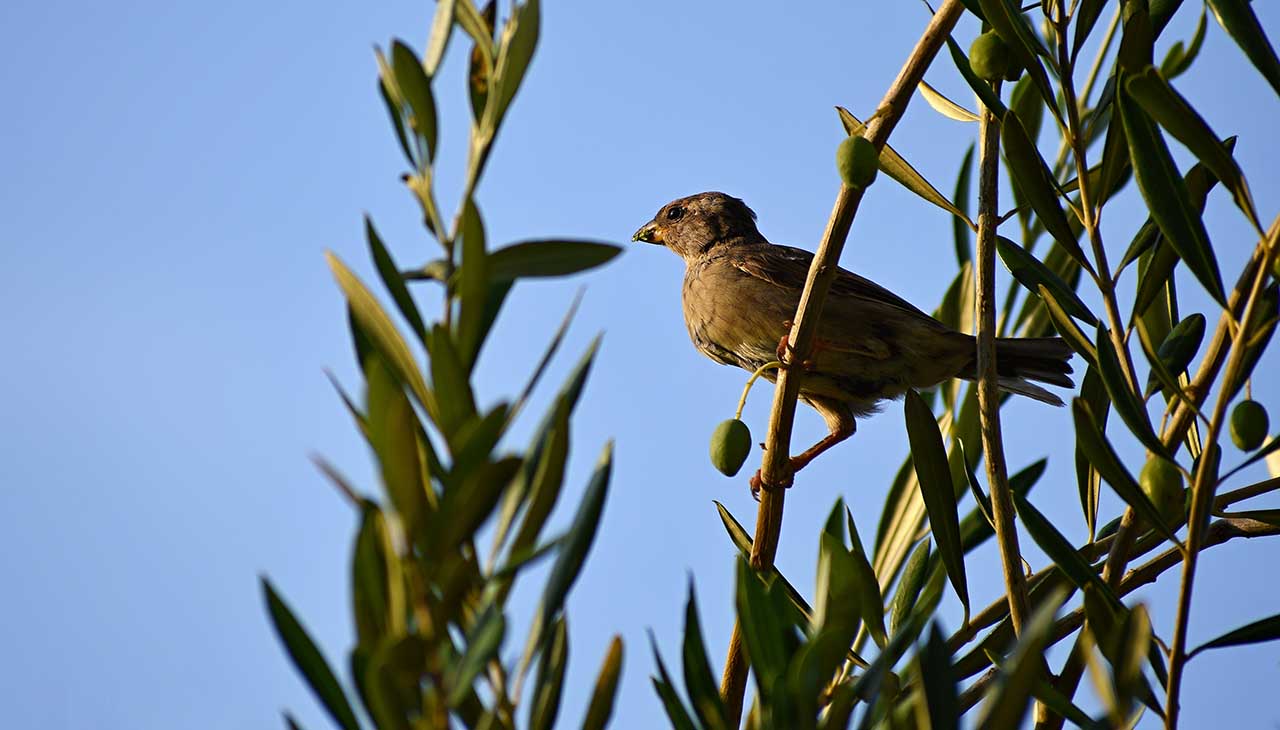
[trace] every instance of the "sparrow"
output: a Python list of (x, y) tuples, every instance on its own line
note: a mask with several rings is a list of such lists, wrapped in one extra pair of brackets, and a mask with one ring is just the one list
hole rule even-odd
[[(772, 361), (780, 361), (813, 256), (809, 251), (769, 242), (757, 229), (755, 213), (740, 199), (718, 192), (704, 192), (669, 202), (635, 233), (632, 240), (665, 246), (684, 260), (686, 266), (682, 291), (683, 313), (687, 330), (696, 349), (716, 362), (753, 371)], [(792, 476), (825, 451), (855, 434), (857, 419), (876, 413), (884, 402), (902, 397), (908, 389), (928, 389), (950, 378), (977, 379), (975, 337), (955, 331), (878, 284), (839, 267), (823, 309), (811, 355), (798, 366), (802, 376), (799, 398), (824, 418), (829, 434), (789, 461)], [(1059, 337), (996, 339), (998, 388), (1056, 406), (1063, 406), (1062, 399), (1031, 381), (1072, 388), (1069, 346)], [(752, 480), (753, 493), (761, 486), (759, 471)], [(776, 381), (776, 371), (770, 369), (764, 376)], [(781, 486), (790, 486), (790, 474)]]

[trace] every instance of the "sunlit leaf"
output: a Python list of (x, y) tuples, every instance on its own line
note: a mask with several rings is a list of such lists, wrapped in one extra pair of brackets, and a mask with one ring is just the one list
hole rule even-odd
[(937, 112), (947, 118), (963, 122), (976, 122), (980, 119), (977, 115), (954, 102), (922, 80), (918, 85), (918, 90), (927, 103)]
[(409, 386), (411, 392), (433, 420), (437, 420), (437, 410), (435, 400), (427, 387), (420, 370), (407, 345), (385, 312), (365, 285), (332, 252), (327, 252), (326, 256), (331, 269), (350, 306), (352, 316), (369, 339), (372, 346), (377, 348), (398, 379)]
[(436, 7), (424, 55), (423, 66), (428, 77), (434, 77), (444, 56), (453, 28), (456, 0), (437, 0)]
[[(948, 200), (919, 173), (896, 151), (887, 143), (881, 151), (879, 158), (879, 167), (889, 176), (920, 197), (964, 220), (971, 229), (976, 230), (976, 225), (959, 209)], [(866, 125), (846, 109), (837, 105), (836, 109), (847, 134), (852, 135), (861, 134)]]
[(620, 636), (615, 635), (610, 643), (607, 653), (600, 669), (581, 730), (605, 730), (612, 715), (623, 661), (623, 643)]

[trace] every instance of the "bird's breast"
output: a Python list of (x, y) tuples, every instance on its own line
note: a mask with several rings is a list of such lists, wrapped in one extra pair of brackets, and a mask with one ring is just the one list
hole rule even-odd
[(779, 340), (787, 331), (785, 321), (794, 310), (795, 302), (782, 301), (780, 289), (743, 273), (731, 264), (714, 262), (694, 263), (687, 269), (683, 289), (683, 312), (689, 334), (696, 348), (718, 362), (751, 369), (774, 359)]

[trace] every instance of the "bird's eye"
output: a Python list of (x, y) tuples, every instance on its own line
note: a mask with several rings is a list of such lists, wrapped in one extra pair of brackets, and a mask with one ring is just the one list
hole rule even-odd
[(685, 210), (680, 206), (673, 206), (667, 211), (666, 218), (670, 221), (676, 221), (683, 217)]

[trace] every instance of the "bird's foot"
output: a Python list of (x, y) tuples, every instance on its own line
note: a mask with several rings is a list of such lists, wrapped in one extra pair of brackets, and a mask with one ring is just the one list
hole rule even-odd
[(753, 498), (759, 501), (761, 491), (771, 492), (780, 489), (788, 489), (794, 484), (794, 471), (793, 464), (794, 460), (790, 460), (786, 469), (787, 472), (780, 482), (776, 483), (765, 482), (763, 478), (761, 470), (757, 470), (754, 475), (750, 478), (749, 483)]
[[(794, 351), (789, 342), (789, 337), (793, 322), (787, 321), (783, 323), (786, 330), (780, 340), (775, 352), (778, 362), (783, 363), (782, 367), (791, 367), (797, 363), (792, 362)], [(822, 350), (824, 346), (821, 340), (815, 339), (811, 349), (810, 357), (803, 360), (798, 363), (800, 369), (806, 371), (813, 371), (816, 366), (813, 356)]]

